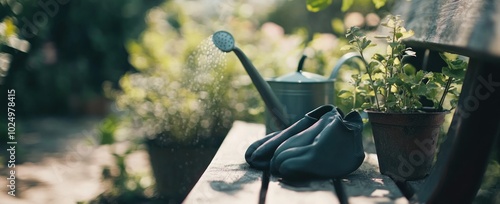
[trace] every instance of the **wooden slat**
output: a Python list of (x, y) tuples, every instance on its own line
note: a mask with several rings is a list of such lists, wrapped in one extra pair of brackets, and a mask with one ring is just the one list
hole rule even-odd
[(342, 180), (343, 187), (348, 198), (348, 203), (389, 203), (404, 204), (409, 203), (397, 186), (388, 176), (382, 175), (379, 173), (378, 164), (378, 160), (376, 154), (366, 154), (365, 160), (358, 170), (349, 175)]
[(282, 203), (305, 204), (335, 204), (340, 203), (335, 193), (332, 183), (327, 180), (321, 181), (313, 181), (309, 182), (303, 186), (299, 187), (285, 184), (279, 181), (277, 177), (271, 176), (267, 192), (266, 203), (274, 203), (278, 204)]
[[(265, 125), (236, 121), (207, 169), (183, 203), (258, 203), (261, 188), (262, 172), (250, 168), (244, 159), (244, 153), (249, 145), (265, 135)], [(341, 203), (339, 198), (347, 197), (348, 203), (408, 203), (408, 200), (404, 197), (395, 184), (390, 178), (379, 173), (377, 159), (375, 154), (367, 154), (365, 161), (359, 169), (341, 180), (344, 194), (335, 194), (340, 191), (335, 189), (331, 181), (325, 180), (291, 185), (281, 182), (278, 178), (271, 176), (267, 189), (265, 203), (298, 203)]]
[(235, 121), (232, 128), (221, 145), (213, 160), (209, 165), (207, 169), (193, 188), (184, 201), (185, 204), (215, 203), (219, 204), (224, 203), (250, 203), (254, 204), (258, 203), (261, 184), (261, 178), (262, 172), (250, 168), (244, 158), (244, 154), (248, 146), (253, 142), (265, 135), (265, 126), (260, 124), (253, 124), (240, 121)]
[(428, 48), (451, 52), (472, 57), (482, 58), (487, 57), (500, 60), (500, 19), (500, 1), (494, 0), (419, 0), (410, 1), (400, 0), (393, 8), (392, 14), (401, 15), (405, 22), (405, 27), (414, 31), (415, 35), (407, 41), (410, 46), (420, 46)]

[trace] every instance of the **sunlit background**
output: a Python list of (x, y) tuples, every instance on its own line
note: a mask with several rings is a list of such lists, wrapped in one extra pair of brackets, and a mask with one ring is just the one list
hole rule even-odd
[[(304, 67), (306, 71), (328, 76), (336, 62), (346, 52), (339, 49), (347, 43), (343, 33), (351, 26), (360, 26), (373, 36), (381, 19), (390, 12), (394, 1), (388, 0), (382, 5), (375, 5), (372, 0), (356, 0), (350, 7), (337, 0), (320, 12), (307, 11), (306, 0), (261, 0), (243, 1), (221, 0), (176, 1), (154, 0), (143, 1), (133, 0), (0, 0), (0, 80), (2, 103), (0, 149), (0, 203), (148, 203), (160, 200), (181, 202), (204, 170), (235, 120), (264, 123), (265, 105), (235, 55), (222, 53), (210, 46), (210, 35), (219, 30), (226, 30), (233, 34), (237, 45), (246, 53), (264, 78), (275, 77), (294, 71), (302, 54), (308, 54)], [(6, 91), (15, 88), (16, 158), (16, 197), (7, 195), (8, 160), (7, 143)], [(488, 189), (499, 187), (500, 165), (492, 159), (478, 197), (478, 202), (499, 197), (499, 192), (491, 193)], [(335, 90), (350, 89), (349, 79), (354, 70), (347, 67), (341, 70), (335, 85)], [(352, 102), (335, 98), (336, 105), (347, 111), (352, 108)], [(365, 144), (372, 141), (369, 131), (365, 131)], [(169, 176), (173, 178), (167, 182), (158, 182)], [(383, 45), (373, 49), (386, 49)]]

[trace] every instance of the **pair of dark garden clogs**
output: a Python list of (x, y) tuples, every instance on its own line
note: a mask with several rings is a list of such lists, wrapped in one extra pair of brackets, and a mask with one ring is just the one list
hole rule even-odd
[(362, 131), (363, 125), (361, 117), (358, 112), (352, 111), (344, 116), (343, 112), (338, 108), (329, 104), (318, 107), (306, 114), (305, 117), (299, 120), (284, 130), (271, 133), (265, 137), (252, 143), (248, 148), (245, 154), (245, 158), (248, 164), (253, 168), (261, 170), (269, 170), (274, 175), (284, 178), (292, 179), (323, 178), (335, 178), (344, 176), (349, 174), (356, 170), (362, 163), (365, 156), (362, 143)]

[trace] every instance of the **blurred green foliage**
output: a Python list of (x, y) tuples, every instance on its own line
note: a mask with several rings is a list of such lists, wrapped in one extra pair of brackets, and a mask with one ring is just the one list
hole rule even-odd
[[(317, 12), (322, 10), (326, 8), (332, 4), (334, 0), (306, 0), (307, 9), (312, 12)], [(341, 11), (345, 12), (349, 10), (353, 5), (354, 4), (354, 0), (342, 0), (342, 4)], [(378, 9), (382, 7), (386, 4), (387, 0), (372, 0), (373, 3), (376, 9)]]
[(87, 201), (77, 202), (83, 204), (100, 204), (129, 203), (133, 204), (138, 203), (150, 203), (157, 200), (154, 194), (154, 186), (152, 185), (153, 181), (152, 175), (147, 172), (131, 172), (131, 164), (127, 162), (127, 157), (129, 156), (137, 150), (138, 146), (130, 146), (125, 152), (116, 154), (117, 150), (112, 150), (113, 159), (116, 163), (112, 166), (105, 166), (102, 170), (102, 184), (105, 190), (95, 198)]
[(119, 127), (120, 123), (119, 119), (116, 115), (112, 114), (111, 114), (104, 118), (98, 127), (98, 131), (99, 131), (101, 137), (100, 138), (101, 140), (99, 144), (104, 145), (113, 144), (115, 141), (115, 134)]
[[(103, 98), (103, 86), (119, 87), (117, 81), (126, 71), (134, 71), (135, 67), (130, 65), (128, 58), (128, 48), (124, 46), (129, 39), (136, 39), (146, 26), (144, 19), (147, 10), (163, 1), (159, 0), (143, 2), (130, 0), (122, 1), (73, 1), (51, 0), (44, 1), (28, 0), (14, 0), (10, 1), (0, 1), (1, 5), (0, 19), (8, 32), (1, 32), (13, 35), (26, 45), (23, 52), (2, 42), (0, 53), (6, 53), (5, 57), (10, 64), (7, 75), (3, 80), (3, 88), (13, 87), (18, 89), (18, 97), (17, 112), (27, 117), (51, 114), (62, 115), (87, 113), (106, 105), (110, 102)], [(226, 1), (198, 3), (190, 1), (184, 3), (195, 8), (197, 4), (210, 7), (210, 11), (191, 13), (188, 18), (194, 18), (204, 31), (218, 27), (225, 27), (235, 17), (242, 18), (254, 26), (262, 26), (266, 18), (281, 25), (287, 35), (300, 35), (300, 38), (307, 34), (307, 39), (300, 39), (302, 46), (296, 46), (293, 50), (298, 51), (304, 47), (304, 41), (313, 41), (317, 32), (332, 31), (331, 21), (315, 14), (335, 16), (338, 29), (343, 15), (340, 11), (340, 6), (334, 3), (330, 8), (307, 17), (306, 7), (303, 1), (274, 1), (269, 3), (257, 2), (251, 4)], [(373, 10), (373, 5), (368, 6), (369, 0), (359, 1), (351, 11), (359, 11), (365, 14)], [(179, 27), (182, 22), (170, 15), (167, 21), (172, 27)], [(296, 5), (293, 10), (296, 15), (290, 15), (286, 5)], [(266, 75), (279, 74), (276, 68), (270, 67), (273, 73)], [(277, 58), (275, 64), (288, 59)], [(238, 36), (241, 43), (250, 43)], [(254, 45), (246, 52), (255, 52)], [(319, 29), (310, 26), (317, 25), (325, 28)], [(327, 60), (334, 60), (331, 54)], [(335, 48), (334, 44), (329, 48)]]
[(388, 14), (392, 5), (394, 4), (395, 0), (387, 0), (385, 5), (377, 10), (371, 0), (358, 0), (354, 1), (352, 6), (350, 6), (348, 10), (344, 11), (341, 9), (346, 5), (340, 0), (334, 0), (329, 3), (325, 0), (325, 7), (315, 12), (312, 12), (307, 9), (307, 3), (310, 1), (298, 0), (288, 0), (284, 1), (276, 1), (276, 10), (270, 13), (267, 20), (282, 25), (288, 35), (304, 28), (308, 34), (308, 39), (311, 39), (315, 33), (330, 33), (340, 38), (343, 38), (345, 32), (345, 28), (351, 27), (353, 22), (358, 26), (368, 29), (375, 29), (377, 22), (376, 16), (382, 17)]
[[(129, 72), (120, 79), (121, 91), (110, 90), (110, 95), (114, 95), (117, 104), (137, 132), (132, 135), (144, 135), (151, 138), (162, 136), (164, 142), (174, 142), (186, 143), (197, 142), (201, 139), (225, 135), (235, 119), (253, 122), (263, 122), (264, 106), (261, 99), (243, 68), (233, 53), (223, 54), (215, 49), (208, 52), (201, 52), (210, 40), (210, 36), (216, 31), (214, 24), (222, 23), (221, 28), (232, 33), (238, 46), (247, 54), (264, 78), (279, 76), (294, 71), (302, 54), (306, 52), (311, 57), (305, 64), (305, 70), (327, 75), (333, 66), (335, 56), (340, 55), (335, 50), (338, 40), (333, 34), (316, 34), (311, 42), (306, 42), (306, 33), (300, 32), (285, 35), (283, 28), (274, 23), (257, 21), (240, 10), (232, 10), (234, 17), (221, 21), (219, 16), (199, 18), (197, 8), (184, 9), (193, 6), (187, 2), (168, 2), (162, 6), (149, 11), (146, 22), (148, 27), (137, 41), (129, 41), (127, 48), (131, 55), (130, 62), (139, 72)], [(219, 64), (209, 60), (200, 62), (198, 58), (211, 58), (215, 60), (220, 53), (224, 62)]]
[(117, 88), (118, 80), (123, 73), (134, 69), (128, 62), (128, 54), (124, 45), (128, 39), (135, 38), (145, 28), (144, 16), (147, 10), (163, 1), (160, 0), (148, 1), (120, 0), (100, 1), (96, 0), (80, 1), (64, 1), (50, 0), (46, 1), (28, 0), (16, 0), (14, 1), (2, 1), (2, 10), (8, 15), (0, 16), (0, 20), (10, 18), (17, 28), (16, 37), (29, 43), (29, 49), (24, 52), (17, 50), (6, 44), (2, 44), (0, 52), (8, 54), (11, 58), (10, 66), (2, 84), (2, 93), (5, 88), (15, 88), (17, 100), (16, 109), (17, 113), (29, 117), (40, 115), (57, 115), (80, 114), (86, 113), (96, 106), (105, 105), (105, 101), (102, 97), (103, 84), (108, 83)]

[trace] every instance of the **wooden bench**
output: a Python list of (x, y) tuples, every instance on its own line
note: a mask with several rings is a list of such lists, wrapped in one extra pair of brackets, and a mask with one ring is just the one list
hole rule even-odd
[(415, 36), (406, 41), (407, 45), (413, 48), (425, 51), (416, 55), (432, 52), (449, 52), (469, 57), (469, 65), (458, 104), (445, 140), (440, 146), (436, 162), (429, 176), (425, 180), (395, 184), (389, 177), (379, 174), (375, 154), (367, 154), (367, 158), (358, 170), (345, 178), (325, 181), (316, 181), (305, 184), (288, 184), (280, 182), (274, 177), (249, 168), (244, 159), (244, 152), (250, 143), (264, 136), (265, 130), (263, 125), (236, 121), (210, 165), (183, 203), (329, 203), (472, 203), (479, 188), (488, 162), (489, 155), (500, 133), (500, 2), (493, 0), (442, 0), (410, 1), (400, 0), (394, 7), (393, 14), (401, 15), (405, 22), (405, 27), (415, 31)]
[(409, 182), (405, 191), (409, 191), (412, 201), (423, 203), (472, 203), (481, 184), (491, 151), (500, 134), (500, 11), (500, 1), (492, 0), (444, 0), (406, 1), (398, 1), (392, 13), (401, 15), (405, 22), (406, 27), (415, 31), (415, 36), (407, 40), (406, 44), (411, 47), (425, 49), (429, 51), (455, 53), (469, 58), (469, 63), (458, 104), (445, 140), (440, 147), (436, 163), (426, 181), (414, 183)]
[(336, 180), (320, 180), (297, 184), (291, 184), (280, 182), (276, 177), (267, 175), (262, 171), (251, 169), (244, 159), (244, 154), (248, 146), (253, 142), (265, 136), (265, 126), (261, 124), (256, 124), (240, 121), (236, 121), (209, 166), (184, 201), (185, 204), (212, 203), (291, 203), (302, 203), (306, 204), (315, 203), (409, 203), (405, 197), (393, 181), (388, 177), (379, 173), (376, 154), (367, 154), (364, 162), (359, 169), (346, 177)]

